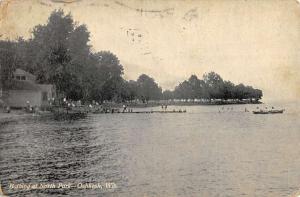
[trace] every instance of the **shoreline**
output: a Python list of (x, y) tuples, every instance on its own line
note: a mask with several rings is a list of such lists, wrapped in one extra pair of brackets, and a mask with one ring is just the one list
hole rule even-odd
[[(250, 101), (241, 101), (227, 102), (223, 101), (203, 102), (183, 102), (165, 101), (161, 101), (159, 102), (139, 103), (104, 103), (103, 102), (102, 107), (111, 109), (114, 108), (123, 108), (123, 105), (125, 105), (129, 108), (139, 108), (158, 107), (163, 105), (174, 106), (214, 106), (219, 105), (217, 106), (224, 105), (234, 105), (255, 104), (263, 104), (262, 102), (258, 101), (248, 102)], [(22, 118), (32, 116), (32, 113), (27, 113), (20, 109), (14, 109), (9, 113), (5, 113), (5, 112), (1, 110), (0, 113), (0, 128), (4, 125), (12, 122), (16, 122)], [(86, 105), (87, 110), (89, 110), (87, 106)], [(39, 115), (43, 115), (43, 112), (42, 114)], [(50, 110), (49, 113), (51, 113)], [(48, 111), (43, 111), (46, 112)]]
[(24, 111), (18, 110), (13, 110), (9, 113), (6, 113), (2, 111), (0, 111), (0, 128), (6, 124), (14, 122), (16, 122), (22, 118), (29, 116), (33, 115), (32, 114), (28, 114), (23, 112)]
[(195, 106), (200, 105), (198, 106), (203, 106), (230, 105), (235, 105), (254, 104), (264, 104), (263, 102), (259, 101), (251, 101), (253, 102), (247, 101), (222, 101), (202, 102), (183, 102), (165, 101), (161, 101), (159, 102), (138, 103), (103, 103), (102, 106), (107, 107), (117, 107), (122, 108), (123, 105), (127, 105), (127, 107), (136, 108), (155, 107), (163, 105), (176, 106)]

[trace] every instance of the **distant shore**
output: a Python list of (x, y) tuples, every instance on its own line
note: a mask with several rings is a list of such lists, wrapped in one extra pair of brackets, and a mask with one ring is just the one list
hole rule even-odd
[(153, 107), (164, 105), (181, 106), (185, 106), (204, 105), (232, 105), (251, 104), (264, 104), (260, 101), (241, 100), (229, 101), (222, 100), (218, 101), (210, 101), (212, 102), (207, 101), (203, 102), (189, 101), (150, 101), (147, 103), (136, 102), (116, 103), (110, 103), (112, 102), (106, 103), (101, 104), (106, 107), (120, 107), (120, 109), (123, 105), (127, 105), (129, 107), (134, 108)]

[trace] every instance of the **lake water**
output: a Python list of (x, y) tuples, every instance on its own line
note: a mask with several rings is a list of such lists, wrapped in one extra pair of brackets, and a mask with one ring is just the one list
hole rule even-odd
[[(276, 104), (275, 106), (287, 108), (285, 114), (262, 115), (256, 115), (244, 112), (245, 107), (250, 110), (254, 110), (257, 105), (226, 105), (222, 111), (222, 106), (193, 106), (179, 107), (169, 106), (168, 109), (186, 109), (188, 113), (174, 114), (104, 114), (90, 115), (86, 119), (70, 122), (56, 121), (38, 117), (28, 117), (0, 126), (0, 179), (3, 192), (9, 196), (108, 196), (145, 197), (160, 196), (167, 197), (232, 196), (267, 197), (288, 196), (300, 190), (300, 152), (299, 143), (300, 139), (299, 104)], [(58, 185), (70, 183), (71, 188), (52, 189), (34, 188), (12, 188), (12, 185), (32, 185), (41, 183)], [(99, 188), (79, 188), (81, 183), (98, 184)], [(148, 110), (160, 108), (150, 108), (138, 110)]]

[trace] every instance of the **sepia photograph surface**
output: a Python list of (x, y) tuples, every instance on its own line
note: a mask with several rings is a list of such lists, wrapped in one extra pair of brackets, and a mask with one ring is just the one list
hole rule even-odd
[(111, 197), (300, 197), (300, 28), (300, 0), (0, 0), (0, 197), (30, 196)]

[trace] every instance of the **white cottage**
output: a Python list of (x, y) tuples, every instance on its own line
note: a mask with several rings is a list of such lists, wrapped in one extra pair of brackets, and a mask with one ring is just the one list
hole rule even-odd
[(11, 87), (7, 92), (3, 93), (3, 99), (6, 104), (14, 108), (19, 108), (26, 107), (27, 103), (28, 100), (30, 104), (32, 106), (43, 107), (48, 105), (49, 104), (48, 100), (55, 97), (55, 90), (53, 85), (49, 84), (37, 84), (35, 80), (37, 80), (35, 76), (21, 69), (16, 69), (16, 70), (13, 75), (13, 82)]

